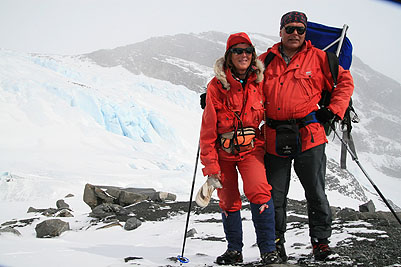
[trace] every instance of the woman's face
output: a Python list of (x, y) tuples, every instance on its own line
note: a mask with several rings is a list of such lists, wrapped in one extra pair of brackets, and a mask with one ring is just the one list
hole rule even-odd
[(252, 53), (247, 53), (250, 51), (246, 51), (243, 49), (251, 47), (249, 44), (242, 43), (240, 44), (234, 45), (231, 49), (231, 59), (232, 63), (236, 69), (236, 70), (239, 74), (244, 73), (245, 73), (249, 66), (250, 66), (252, 59)]

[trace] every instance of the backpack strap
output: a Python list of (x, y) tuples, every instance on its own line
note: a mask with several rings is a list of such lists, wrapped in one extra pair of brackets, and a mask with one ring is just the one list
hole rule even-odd
[(267, 66), (268, 66), (275, 56), (276, 55), (272, 52), (269, 52), (266, 56), (264, 62), (265, 70)]
[(330, 71), (332, 75), (333, 81), (333, 89), (336, 88), (337, 84), (338, 75), (339, 71), (339, 60), (337, 56), (333, 53), (328, 51), (326, 51), (326, 53), (328, 60)]
[[(337, 84), (339, 64), (339, 60), (335, 54), (331, 52), (326, 51), (326, 54), (328, 61), (330, 72), (332, 76), (333, 81), (333, 85), (332, 90), (336, 89)], [(321, 100), (319, 101), (319, 105), (321, 108), (326, 107), (330, 104), (331, 97), (331, 93), (327, 90), (323, 90), (321, 96)], [(332, 132), (329, 126), (325, 126), (326, 135), (328, 135)]]

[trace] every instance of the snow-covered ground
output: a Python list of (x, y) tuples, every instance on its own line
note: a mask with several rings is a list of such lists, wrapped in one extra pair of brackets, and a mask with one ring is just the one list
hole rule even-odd
[[(138, 75), (134, 75), (121, 67), (103, 68), (90, 62), (70, 57), (22, 54), (0, 49), (0, 223), (16, 219), (41, 217), (32, 224), (18, 229), (22, 236), (5, 233), (0, 234), (0, 266), (86, 266), (123, 266), (125, 257), (131, 256), (144, 257), (138, 261), (142, 266), (179, 265), (166, 259), (180, 255), (186, 215), (181, 215), (162, 222), (145, 222), (135, 231), (127, 231), (119, 227), (98, 230), (94, 227), (88, 228), (90, 208), (82, 200), (85, 183), (126, 187), (147, 187), (176, 194), (178, 200), (189, 200), (198, 143), (201, 112), (198, 95), (184, 87)], [(28, 207), (43, 208), (55, 207), (56, 200), (63, 199), (72, 207), (74, 217), (62, 219), (69, 222), (72, 230), (52, 239), (40, 239), (35, 237), (35, 225), (48, 218), (27, 213)], [(212, 263), (216, 256), (225, 251), (225, 244), (221, 242), (210, 242), (194, 238), (187, 241), (185, 254), (191, 261), (186, 266), (201, 266)], [(246, 260), (256, 260), (258, 256), (253, 228), (249, 213), (243, 212), (248, 219), (244, 223), (245, 241), (244, 255)], [(221, 224), (206, 224), (194, 222), (213, 215), (192, 215), (189, 228), (195, 227), (199, 236), (224, 236)], [(307, 229), (296, 229), (288, 231), (288, 254), (307, 254), (310, 248), (291, 248), (292, 243), (309, 241)], [(332, 206), (357, 208), (360, 202), (333, 192), (328, 192)], [(303, 190), (295, 178), (291, 186), (290, 197), (294, 199), (304, 199)], [(195, 191), (204, 182), (199, 165), (195, 186)], [(337, 158), (340, 153), (334, 146), (328, 155)], [(332, 243), (342, 239), (343, 233), (334, 233)], [(68, 194), (74, 194), (71, 198), (63, 198)], [(378, 203), (380, 209), (386, 208)]]

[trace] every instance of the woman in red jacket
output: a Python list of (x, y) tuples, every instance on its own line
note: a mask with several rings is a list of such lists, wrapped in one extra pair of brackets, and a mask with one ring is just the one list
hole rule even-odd
[(206, 106), (203, 114), (200, 138), (201, 162), (205, 166), (202, 173), (210, 178), (217, 179), (223, 184), (217, 191), (222, 212), (223, 225), (228, 245), (227, 251), (216, 259), (216, 263), (224, 265), (237, 263), (243, 261), (242, 252), (242, 227), (240, 211), (242, 204), (238, 187), (238, 169), (243, 181), (243, 190), (250, 203), (252, 215), (262, 262), (267, 264), (276, 263), (279, 258), (276, 252), (275, 244), (274, 209), (270, 193), (271, 187), (267, 182), (263, 160), (264, 154), (264, 142), (260, 137), (259, 125), (263, 119), (264, 112), (262, 86), (264, 68), (262, 62), (257, 59), (255, 50), (249, 38), (244, 32), (229, 35), (227, 43), (225, 56), (217, 60), (214, 67), (215, 76), (208, 85), (206, 99)]

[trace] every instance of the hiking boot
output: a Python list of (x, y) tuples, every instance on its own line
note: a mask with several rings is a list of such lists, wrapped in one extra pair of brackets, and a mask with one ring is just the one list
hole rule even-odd
[(280, 258), (281, 258), (282, 262), (286, 262), (288, 260), (288, 256), (287, 256), (285, 248), (284, 243), (276, 243), (276, 251), (277, 251)]
[(217, 257), (216, 262), (219, 265), (229, 265), (233, 264), (242, 263), (243, 261), (243, 259), (242, 252), (238, 251), (231, 250), (227, 250), (225, 253), (220, 256)]
[(326, 242), (322, 242), (324, 243), (317, 241), (319, 242), (313, 243), (312, 242), (313, 248), (313, 252), (315, 260), (322, 261), (324, 261), (328, 256), (332, 254), (332, 252), (330, 248)]
[(269, 252), (263, 253), (261, 255), (261, 261), (262, 263), (267, 265), (272, 264), (279, 264), (283, 262), (279, 255), (280, 254), (276, 251), (271, 251), (273, 252)]

